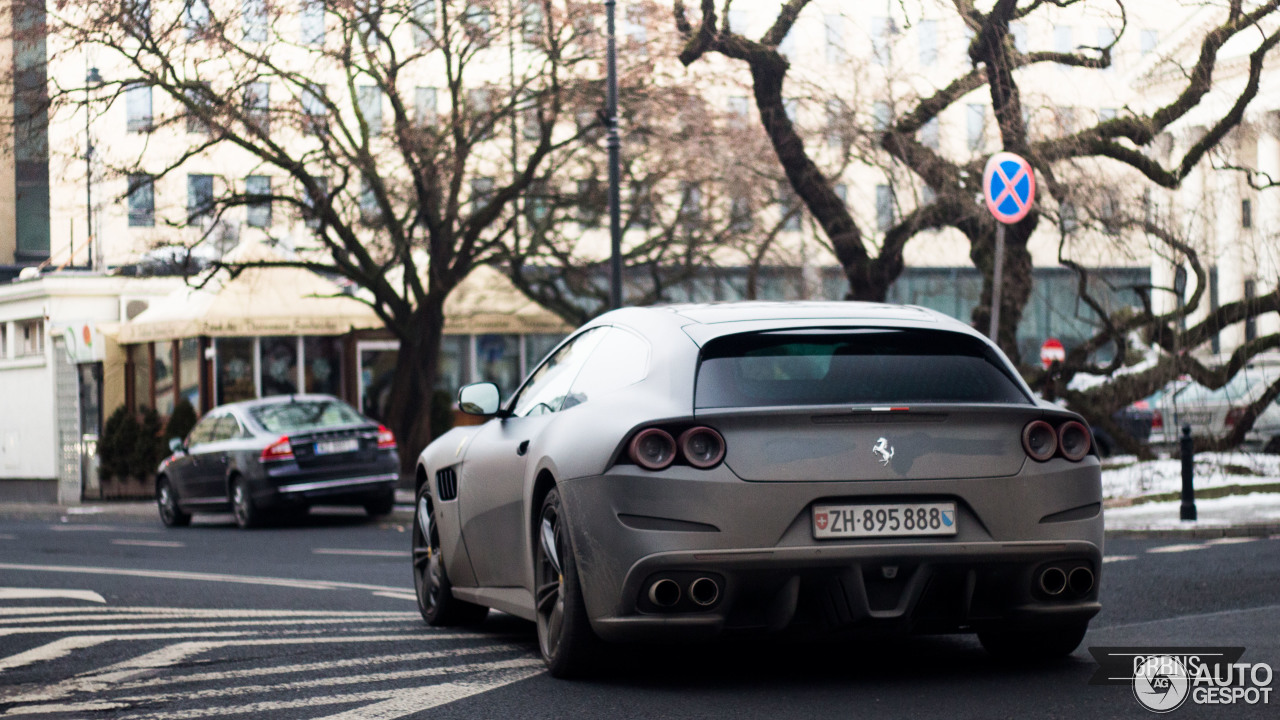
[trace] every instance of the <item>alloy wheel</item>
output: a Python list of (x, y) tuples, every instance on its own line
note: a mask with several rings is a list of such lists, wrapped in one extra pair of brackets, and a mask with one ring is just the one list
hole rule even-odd
[(566, 601), (563, 568), (560, 558), (565, 557), (567, 545), (563, 525), (560, 521), (557, 506), (548, 506), (543, 509), (539, 527), (539, 541), (537, 545), (537, 569), (535, 602), (538, 636), (544, 658), (555, 655), (563, 635)]
[(427, 614), (435, 614), (440, 606), (442, 589), (438, 531), (436, 530), (427, 498), (420, 496), (415, 517), (412, 552), (413, 556), (415, 587), (422, 609)]

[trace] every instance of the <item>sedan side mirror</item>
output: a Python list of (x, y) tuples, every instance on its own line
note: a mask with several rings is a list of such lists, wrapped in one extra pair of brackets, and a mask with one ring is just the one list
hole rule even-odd
[(182, 439), (175, 437), (169, 439), (168, 444), (170, 451), (174, 453), (185, 450)]
[(500, 392), (496, 384), (489, 382), (482, 382), (464, 386), (460, 389), (458, 397), (459, 409), (464, 413), (481, 416), (492, 416), (498, 413), (500, 405)]

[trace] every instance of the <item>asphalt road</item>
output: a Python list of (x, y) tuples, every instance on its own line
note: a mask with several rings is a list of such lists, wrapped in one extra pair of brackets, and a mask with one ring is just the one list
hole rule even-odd
[[(477, 631), (442, 631), (424, 626), (412, 602), (407, 530), (401, 523), (340, 514), (322, 515), (288, 527), (242, 532), (226, 517), (198, 518), (192, 529), (166, 530), (152, 517), (108, 514), (0, 516), (0, 716), (59, 718), (433, 718), (851, 718), (1150, 717), (1126, 687), (1088, 685), (1096, 666), (1083, 647), (1123, 645), (1218, 645), (1247, 647), (1242, 661), (1280, 666), (1280, 538), (1191, 541), (1117, 539), (1109, 542), (1103, 580), (1103, 610), (1079, 651), (1067, 660), (1042, 666), (1009, 666), (991, 660), (971, 637), (883, 638), (816, 646), (755, 638), (712, 645), (623, 649), (590, 681), (560, 682), (543, 674), (531, 625), (496, 613)], [(1269, 705), (1183, 706), (1170, 717), (1277, 717), (1278, 697)]]

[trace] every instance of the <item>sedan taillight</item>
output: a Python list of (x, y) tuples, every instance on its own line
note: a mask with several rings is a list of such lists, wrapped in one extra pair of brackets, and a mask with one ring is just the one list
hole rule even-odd
[(397, 443), (393, 432), (389, 429), (382, 425), (379, 425), (377, 437), (377, 445), (378, 449), (396, 449)]
[(1157, 410), (1153, 412), (1152, 426), (1151, 426), (1153, 430), (1163, 428), (1163, 420), (1162, 415), (1160, 411)]
[(295, 458), (288, 436), (283, 436), (262, 450), (260, 458), (263, 461), (286, 460)]

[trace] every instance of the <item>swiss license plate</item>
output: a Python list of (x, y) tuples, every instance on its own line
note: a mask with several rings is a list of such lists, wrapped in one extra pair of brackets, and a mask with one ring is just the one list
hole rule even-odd
[(359, 447), (359, 440), (355, 438), (317, 442), (315, 445), (315, 454), (320, 455), (337, 454), (357, 451)]
[(950, 502), (859, 505), (849, 504), (814, 506), (812, 512), (812, 535), (818, 539), (858, 537), (889, 537), (955, 535), (957, 531), (957, 521), (955, 503)]

